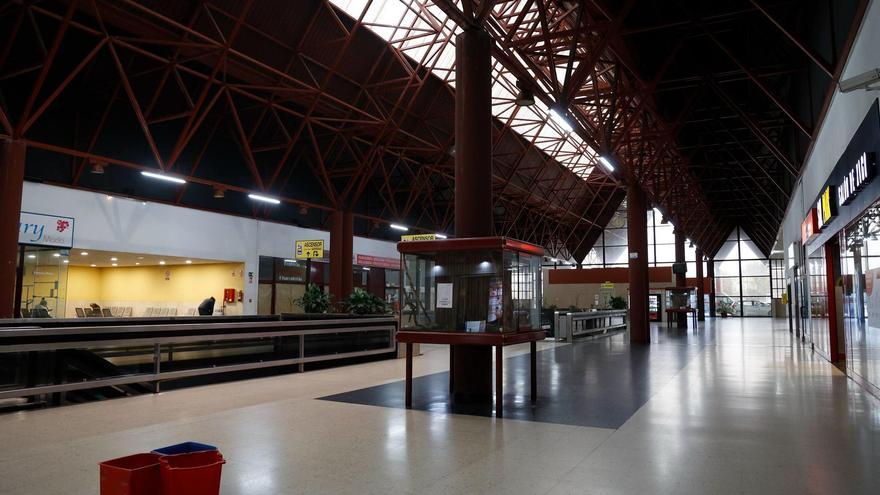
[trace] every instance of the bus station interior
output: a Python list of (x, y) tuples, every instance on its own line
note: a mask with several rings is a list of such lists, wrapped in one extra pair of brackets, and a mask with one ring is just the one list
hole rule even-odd
[[(189, 441), (216, 447), (222, 461), (211, 494), (375, 493), (634, 494), (880, 494), (880, 289), (880, 99), (880, 0), (581, 0), (12, 0), (0, 3), (0, 494), (174, 493), (170, 462), (157, 448)], [(165, 488), (111, 488), (109, 463), (147, 452)]]

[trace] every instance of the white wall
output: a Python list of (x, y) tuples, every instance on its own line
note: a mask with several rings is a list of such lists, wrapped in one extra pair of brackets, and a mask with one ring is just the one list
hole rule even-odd
[[(323, 239), (330, 250), (329, 232), (286, 225), (174, 206), (116, 198), (110, 199), (102, 194), (36, 183), (25, 182), (21, 210), (40, 213), (73, 217), (75, 221), (74, 248), (245, 262), (244, 297), (244, 314), (255, 314), (257, 301), (258, 256), (292, 257), (295, 239)], [(394, 258), (398, 257), (395, 243), (359, 237), (354, 237), (354, 255), (361, 254)], [(252, 283), (247, 276), (247, 272), (253, 272), (254, 276)]]
[[(831, 104), (821, 127), (801, 177), (793, 192), (782, 227), (782, 234), (787, 258), (787, 247), (793, 242), (800, 242), (801, 237), (800, 228), (806, 215), (837, 162), (841, 156), (874, 100), (879, 96), (877, 91), (858, 90), (844, 95), (837, 90), (833, 95)], [(843, 80), (865, 72), (880, 66), (880, 1), (872, 0), (867, 9), (842, 75)]]

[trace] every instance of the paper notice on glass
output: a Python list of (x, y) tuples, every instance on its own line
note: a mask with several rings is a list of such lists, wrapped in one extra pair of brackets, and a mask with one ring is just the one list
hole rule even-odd
[(452, 299), (453, 295), (453, 283), (437, 283), (437, 301), (436, 308), (441, 309), (445, 308), (448, 309), (453, 307)]

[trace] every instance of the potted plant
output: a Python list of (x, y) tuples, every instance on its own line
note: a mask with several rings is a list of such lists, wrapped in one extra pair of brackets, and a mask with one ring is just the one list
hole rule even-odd
[(293, 300), (293, 304), (302, 308), (305, 313), (327, 313), (331, 307), (331, 299), (330, 295), (325, 293), (320, 287), (314, 284), (308, 284), (302, 297)]
[(723, 300), (719, 303), (718, 308), (722, 318), (726, 318), (733, 313), (734, 310), (732, 302), (728, 300)]
[(611, 309), (616, 310), (620, 310), (627, 309), (627, 303), (625, 298), (620, 296), (614, 296), (610, 298), (609, 302)]
[(380, 315), (388, 313), (388, 307), (386, 301), (380, 297), (376, 296), (361, 288), (355, 288), (351, 294), (343, 301), (343, 305), (350, 314), (359, 315)]

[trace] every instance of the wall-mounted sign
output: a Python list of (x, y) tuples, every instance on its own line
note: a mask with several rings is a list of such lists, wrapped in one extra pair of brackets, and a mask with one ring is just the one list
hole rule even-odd
[(841, 182), (837, 187), (838, 199), (838, 205), (844, 205), (849, 204), (856, 195), (875, 176), (875, 160), (874, 153), (863, 152), (858, 158), (855, 164), (851, 166)]
[(75, 222), (74, 218), (27, 212), (22, 211), (20, 215), (19, 236), (19, 244), (47, 246), (63, 248), (73, 248), (74, 226)]
[(818, 232), (818, 225), (816, 208), (811, 208), (801, 226), (802, 240), (802, 244), (807, 244)]
[(303, 259), (324, 258), (324, 240), (304, 240), (295, 242), (295, 259)]
[(601, 286), (602, 289), (614, 289), (614, 283), (606, 281), (607, 282), (602, 283)]
[(836, 211), (837, 203), (833, 197), (835, 195), (836, 189), (831, 186), (827, 186), (823, 191), (819, 198), (816, 205), (817, 215), (817, 226), (820, 231), (830, 222), (837, 213)]
[(436, 234), (414, 234), (410, 235), (401, 235), (401, 241), (432, 241), (437, 240)]
[(358, 265), (379, 268), (400, 269), (401, 265), (399, 258), (391, 258), (375, 256), (357, 254), (355, 263)]

